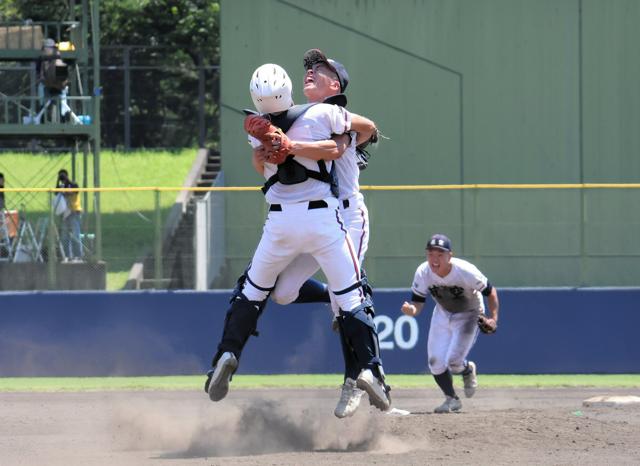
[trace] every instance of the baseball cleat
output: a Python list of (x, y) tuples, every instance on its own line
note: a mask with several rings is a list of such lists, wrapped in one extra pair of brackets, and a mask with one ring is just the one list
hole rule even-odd
[(468, 364), (469, 373), (462, 375), (464, 384), (464, 393), (467, 398), (471, 398), (475, 393), (477, 386), (478, 386), (476, 365), (473, 361), (469, 361)]
[(238, 362), (234, 354), (230, 352), (224, 352), (218, 361), (214, 369), (208, 373), (208, 387), (205, 383), (205, 387), (212, 401), (220, 401), (227, 395), (229, 388), (229, 384), (231, 377), (237, 368)]
[(455, 412), (459, 411), (462, 407), (462, 403), (459, 399), (447, 396), (445, 402), (439, 406), (434, 409), (434, 413), (448, 413)]
[(334, 415), (339, 418), (343, 418), (352, 416), (358, 408), (362, 397), (364, 393), (364, 391), (356, 387), (356, 381), (350, 378), (346, 378), (345, 382), (342, 386), (341, 395), (340, 399), (334, 411)]
[(370, 369), (364, 369), (359, 375), (356, 382), (357, 387), (366, 392), (369, 397), (370, 404), (382, 411), (387, 411), (390, 407), (390, 401), (387, 386), (375, 376)]

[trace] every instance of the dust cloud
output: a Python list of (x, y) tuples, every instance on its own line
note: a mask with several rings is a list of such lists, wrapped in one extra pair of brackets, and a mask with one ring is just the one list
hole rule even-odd
[(382, 414), (369, 410), (364, 403), (354, 417), (342, 420), (335, 418), (331, 412), (326, 413), (310, 409), (299, 410), (281, 401), (267, 400), (252, 400), (243, 406), (226, 403), (182, 407), (163, 402), (161, 411), (158, 404), (147, 400), (134, 406), (121, 406), (116, 410), (112, 426), (113, 434), (124, 449), (157, 451), (161, 458), (192, 458), (238, 456), (290, 452), (345, 452), (364, 451), (384, 453), (407, 451), (407, 446), (399, 439), (381, 432), (380, 421)]

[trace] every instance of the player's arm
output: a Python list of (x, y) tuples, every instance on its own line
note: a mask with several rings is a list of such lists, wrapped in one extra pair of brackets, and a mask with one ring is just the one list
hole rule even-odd
[(351, 113), (351, 131), (355, 131), (357, 133), (356, 142), (357, 146), (366, 142), (370, 140), (377, 132), (376, 126), (374, 122), (367, 118), (357, 114)]
[(314, 160), (334, 160), (340, 158), (344, 152), (349, 146), (351, 142), (351, 136), (347, 133), (340, 135), (333, 135), (331, 139), (319, 141), (291, 141), (292, 146), (290, 152), (292, 154), (305, 157)]
[(265, 158), (266, 152), (263, 146), (258, 146), (260, 147), (253, 148), (252, 160), (252, 164), (254, 168), (259, 175), (264, 176), (264, 168)]
[(486, 294), (488, 306), (490, 313), (490, 319), (495, 321), (496, 325), (498, 321), (499, 302), (498, 295), (497, 291), (495, 287), (491, 287), (490, 291), (487, 296)]

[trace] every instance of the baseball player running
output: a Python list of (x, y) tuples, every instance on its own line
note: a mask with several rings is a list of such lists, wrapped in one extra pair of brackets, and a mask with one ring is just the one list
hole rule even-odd
[(290, 78), (271, 64), (267, 74), (260, 67), (252, 77), (251, 88), (260, 88), (263, 95), (253, 101), (262, 114), (280, 112), (279, 125), (287, 134), (274, 132), (271, 126), (260, 138), (256, 129), (262, 126), (257, 116), (249, 116), (245, 122), (245, 129), (265, 144), (283, 146), (290, 154), (283, 160), (278, 155), (265, 155), (264, 174), (267, 179), (263, 191), (270, 206), (262, 236), (238, 293), (233, 299), (225, 320), (222, 338), (212, 362), (213, 369), (208, 373), (205, 389), (212, 401), (218, 401), (226, 397), (231, 377), (237, 369), (241, 353), (250, 335), (255, 333), (259, 316), (279, 274), (297, 256), (304, 253), (311, 254), (319, 264), (328, 279), (330, 289), (336, 296), (345, 334), (358, 360), (360, 370), (356, 382), (358, 387), (367, 392), (372, 404), (383, 411), (389, 408), (388, 386), (384, 384), (384, 373), (379, 355), (377, 334), (373, 323), (371, 306), (365, 297), (360, 278), (360, 269), (356, 253), (339, 214), (333, 163), (330, 156), (316, 161), (295, 151), (306, 142), (329, 140), (332, 134), (340, 134), (351, 131), (353, 122), (351, 114), (341, 107), (323, 103), (309, 105), (302, 109), (291, 106), (285, 95), (291, 95)]
[[(352, 130), (356, 128), (359, 130), (342, 156), (335, 160), (339, 191), (339, 210), (354, 246), (361, 267), (368, 247), (369, 233), (369, 224), (368, 211), (359, 188), (360, 167), (367, 161), (362, 159), (362, 153), (356, 149), (360, 145), (376, 139), (377, 131), (374, 122), (352, 113)], [(325, 302), (331, 300), (333, 313), (338, 315), (338, 307), (334, 296), (328, 293), (326, 285), (310, 278), (319, 270), (318, 262), (310, 255), (304, 254), (297, 257), (280, 275), (271, 296), (275, 302), (285, 305), (294, 302)], [(321, 102), (343, 94), (349, 82), (348, 73), (342, 64), (328, 57), (319, 49), (311, 49), (304, 54), (303, 62), (306, 71), (304, 79), (304, 93), (309, 102)], [(344, 382), (341, 389), (341, 397), (334, 411), (337, 417), (342, 418), (353, 415), (359, 406), (364, 391), (357, 388), (356, 380), (359, 372), (358, 363), (344, 338), (344, 332), (340, 332), (345, 363)], [(358, 119), (358, 127), (353, 124), (353, 119)], [(339, 320), (335, 320), (340, 330)], [(258, 165), (257, 170), (262, 173)]]
[[(497, 328), (499, 301), (497, 291), (474, 265), (464, 260), (452, 257), (451, 241), (445, 235), (437, 234), (431, 237), (427, 244), (427, 261), (421, 264), (416, 270), (413, 282), (411, 303), (405, 301), (400, 309), (405, 315), (417, 316), (423, 309), (427, 294), (432, 296), (436, 304), (433, 313), (428, 338), (428, 362), (429, 368), (436, 382), (446, 397), (444, 403), (434, 409), (434, 413), (448, 413), (461, 410), (462, 404), (453, 387), (452, 374), (462, 374), (465, 396), (472, 397), (477, 387), (476, 363), (466, 360), (468, 354), (475, 343), (479, 329), (485, 333), (494, 333)], [(490, 317), (485, 317), (483, 296), (487, 297)]]

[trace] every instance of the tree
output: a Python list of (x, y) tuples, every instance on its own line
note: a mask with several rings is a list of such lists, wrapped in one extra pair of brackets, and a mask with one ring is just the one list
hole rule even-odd
[[(198, 104), (197, 87), (198, 77), (196, 67), (200, 65), (200, 57), (209, 65), (219, 63), (219, 2), (208, 0), (100, 0), (100, 42), (102, 46), (120, 46), (127, 45), (161, 47), (157, 49), (150, 48), (132, 58), (142, 64), (162, 66), (164, 71), (138, 71), (133, 75), (131, 93), (132, 140), (136, 146), (193, 146), (197, 140), (196, 110)], [(0, 14), (6, 20), (61, 21), (70, 19), (70, 1), (62, 0), (35, 1), (31, 0), (0, 0)], [(123, 106), (121, 74), (113, 79), (104, 79), (109, 72), (103, 70), (101, 80), (103, 88), (103, 145), (122, 145)], [(207, 139), (218, 137), (217, 102), (211, 103), (219, 76), (215, 72), (207, 84), (210, 95), (206, 109)], [(102, 63), (112, 60), (121, 65), (122, 57), (105, 47), (101, 53)], [(174, 125), (174, 139), (167, 140), (170, 133), (167, 128), (170, 124)], [(76, 15), (81, 11), (81, 0), (76, 0)]]

